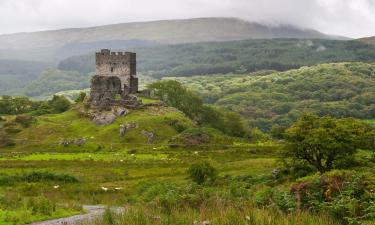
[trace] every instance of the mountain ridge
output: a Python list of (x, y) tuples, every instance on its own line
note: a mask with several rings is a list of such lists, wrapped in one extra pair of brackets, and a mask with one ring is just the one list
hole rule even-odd
[(366, 37), (358, 39), (356, 40), (369, 44), (375, 44), (375, 36), (370, 36), (372, 37)]
[(251, 22), (236, 18), (214, 17), (210, 18), (201, 18), (170, 20), (164, 20), (144, 22), (121, 23), (81, 28), (68, 28), (53, 30), (7, 34), (0, 35), (0, 43), (6, 44), (7, 49), (16, 49), (28, 47), (48, 47), (55, 44), (62, 45), (67, 43), (99, 41), (108, 40), (128, 40), (133, 39), (157, 41), (170, 44), (179, 43), (190, 43), (206, 41), (216, 41), (239, 40), (257, 38), (319, 38), (336, 39), (337, 37), (327, 35), (312, 29), (298, 28), (294, 26), (288, 25), (270, 26), (259, 23)]

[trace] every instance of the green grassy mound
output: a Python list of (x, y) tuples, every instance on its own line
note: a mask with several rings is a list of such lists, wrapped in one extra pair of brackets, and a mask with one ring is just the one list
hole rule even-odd
[[(106, 126), (100, 126), (93, 123), (90, 119), (83, 116), (74, 109), (64, 113), (60, 114), (47, 115), (36, 117), (36, 121), (30, 124), (26, 127), (16, 122), (13, 117), (7, 117), (8, 121), (5, 126), (3, 121), (2, 136), (6, 136), (11, 143), (3, 151), (22, 152), (68, 152), (72, 153), (77, 152), (114, 151), (128, 150), (135, 147), (140, 148), (144, 146), (149, 146), (147, 137), (142, 134), (142, 131), (154, 132), (155, 136), (152, 145), (159, 145), (164, 143), (174, 136), (185, 129), (195, 127), (194, 123), (180, 112), (172, 108), (159, 106), (157, 107), (148, 107), (144, 109), (135, 110), (131, 111), (128, 115), (117, 118), (114, 123)], [(130, 123), (136, 124), (136, 128), (130, 130), (122, 137), (119, 131), (121, 125), (131, 124)]]

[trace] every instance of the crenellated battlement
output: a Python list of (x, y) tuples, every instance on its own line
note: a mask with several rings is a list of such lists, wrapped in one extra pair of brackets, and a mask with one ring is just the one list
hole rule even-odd
[(136, 53), (128, 52), (112, 52), (108, 49), (102, 49), (101, 51), (96, 53), (96, 74), (100, 76), (116, 76), (120, 78), (122, 85), (123, 89), (129, 88), (130, 93), (134, 93), (138, 91), (138, 79), (136, 76)]

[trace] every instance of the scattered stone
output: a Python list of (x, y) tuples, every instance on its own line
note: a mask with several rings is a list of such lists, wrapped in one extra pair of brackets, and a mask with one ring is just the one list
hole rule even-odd
[(161, 217), (159, 216), (153, 216), (152, 219), (156, 221), (160, 221), (161, 219)]
[(132, 150), (128, 150), (127, 153), (129, 154), (133, 154), (137, 153), (137, 150), (135, 149), (130, 149)]
[(87, 140), (85, 139), (87, 138), (78, 138), (80, 139), (76, 139), (74, 142), (74, 144), (79, 145), (77, 146), (81, 146), (85, 144)]
[(146, 136), (148, 140), (147, 141), (148, 144), (152, 144), (154, 140), (155, 136), (156, 135), (152, 132), (149, 132), (145, 130), (143, 130), (141, 131), (142, 135)]
[(280, 175), (280, 171), (281, 173), (280, 169), (276, 168), (272, 170), (272, 177), (275, 179), (279, 177)]
[(71, 144), (71, 141), (66, 139), (62, 139), (59, 141), (59, 145), (61, 145), (65, 147)]
[(132, 129), (138, 128), (138, 124), (134, 122), (130, 122), (132, 123), (124, 124), (120, 125), (120, 129), (119, 132), (120, 137), (123, 137), (126, 133)]
[(110, 112), (108, 113), (98, 113), (93, 115), (92, 120), (98, 125), (108, 125), (112, 123), (113, 123), (116, 118), (116, 115)]

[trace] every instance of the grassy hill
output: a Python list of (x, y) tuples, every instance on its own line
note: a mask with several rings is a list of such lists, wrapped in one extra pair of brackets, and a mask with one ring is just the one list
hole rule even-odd
[[(12, 151), (30, 152), (42, 152), (46, 151), (65, 152), (67, 151), (72, 153), (76, 151), (93, 152), (99, 150), (112, 151), (125, 151), (137, 146), (147, 146), (147, 138), (140, 133), (143, 130), (154, 132), (156, 137), (153, 144), (165, 143), (182, 130), (194, 127), (194, 123), (178, 111), (172, 108), (164, 107), (149, 107), (145, 109), (132, 111), (128, 116), (120, 117), (112, 124), (104, 127), (95, 124), (88, 118), (84, 117), (74, 109), (65, 113), (52, 115), (39, 116), (31, 126), (26, 128), (19, 124), (10, 122), (13, 117), (7, 118), (10, 120), (4, 126), (2, 130), (9, 139), (14, 141), (15, 146), (8, 148)], [(137, 128), (130, 131), (122, 138), (119, 134), (120, 124), (137, 123)], [(82, 146), (74, 144), (67, 146), (60, 144), (63, 140), (70, 141), (78, 140), (83, 138), (88, 141)]]
[(260, 72), (251, 74), (237, 75), (200, 76), (188, 78), (176, 78), (176, 79), (203, 96), (206, 102), (238, 112), (244, 116), (249, 121), (252, 126), (257, 126), (269, 131), (272, 125), (288, 126), (299, 117), (302, 112), (306, 110), (315, 112), (321, 115), (329, 114), (338, 117), (352, 117), (366, 119), (375, 119), (375, 87), (375, 65), (363, 63), (335, 63), (333, 64), (324, 64), (292, 70), (284, 72)]

